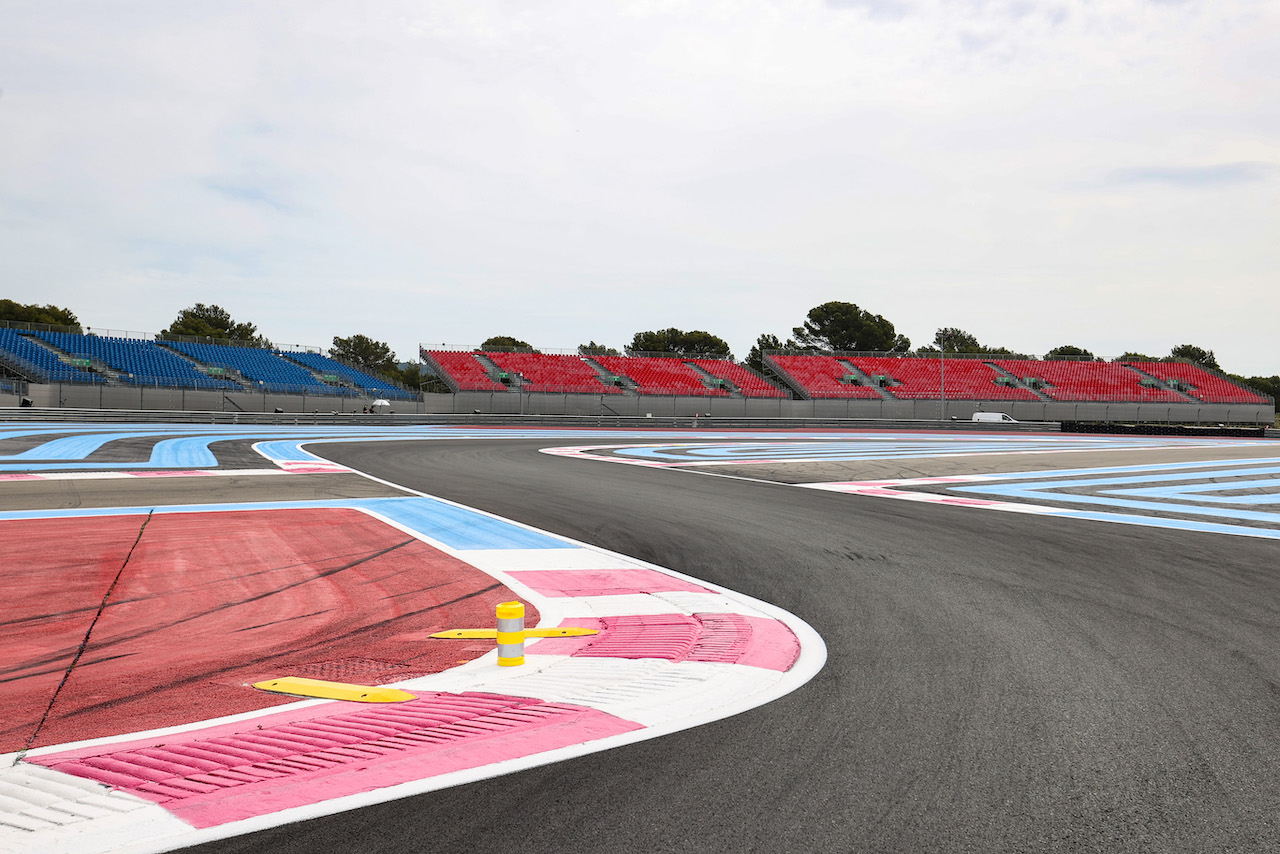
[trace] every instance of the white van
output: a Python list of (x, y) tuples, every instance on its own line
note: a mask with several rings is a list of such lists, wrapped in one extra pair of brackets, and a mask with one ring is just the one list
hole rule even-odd
[(1019, 423), (1006, 413), (998, 412), (975, 412), (972, 416), (972, 421), (979, 422)]

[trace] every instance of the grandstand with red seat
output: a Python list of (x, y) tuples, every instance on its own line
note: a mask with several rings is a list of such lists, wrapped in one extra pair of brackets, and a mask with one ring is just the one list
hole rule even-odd
[(716, 378), (729, 381), (744, 397), (757, 398), (791, 398), (790, 394), (776, 387), (745, 367), (729, 360), (705, 359), (683, 359), (684, 363), (695, 366)]
[(527, 392), (543, 392), (609, 394), (621, 394), (622, 390), (615, 386), (607, 384), (591, 366), (581, 356), (520, 352), (494, 352), (486, 351), (482, 354), (505, 372), (520, 375), (522, 380), (521, 389)]
[(1255, 392), (1241, 387), (1194, 364), (1179, 362), (1129, 362), (1128, 365), (1165, 383), (1176, 382), (1183, 393), (1206, 403), (1228, 403), (1265, 404), (1267, 400)]
[(1033, 401), (1041, 400), (1034, 393), (1017, 384), (1000, 371), (980, 359), (967, 358), (873, 357), (849, 357), (846, 361), (872, 377), (882, 375), (896, 382), (886, 382), (885, 389), (898, 399), (941, 399), (944, 387), (947, 399), (1014, 401), (1022, 400)]
[(486, 368), (476, 357), (475, 353), (462, 351), (420, 350), (422, 358), (445, 382), (454, 392), (467, 391), (508, 391), (507, 386), (492, 379), (487, 372)]
[(729, 396), (729, 392), (721, 388), (709, 388), (703, 381), (702, 377), (694, 368), (675, 357), (599, 356), (594, 359), (609, 372), (629, 378), (635, 383), (637, 393), (643, 394), (698, 396)]
[(1073, 402), (1139, 402), (1188, 403), (1187, 398), (1166, 388), (1141, 385), (1142, 375), (1122, 364), (1088, 361), (995, 359), (990, 362), (1037, 389), (1051, 400)]
[(763, 362), (806, 398), (843, 398), (880, 400), (885, 398), (877, 387), (845, 381), (847, 377), (857, 377), (850, 367), (835, 357), (827, 355), (799, 355), (765, 354)]

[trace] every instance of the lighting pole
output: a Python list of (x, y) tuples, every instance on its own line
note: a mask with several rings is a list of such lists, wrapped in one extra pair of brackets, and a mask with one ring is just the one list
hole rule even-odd
[(945, 422), (946, 418), (945, 372), (945, 356), (946, 336), (944, 334), (940, 336), (940, 389), (941, 403), (940, 420)]

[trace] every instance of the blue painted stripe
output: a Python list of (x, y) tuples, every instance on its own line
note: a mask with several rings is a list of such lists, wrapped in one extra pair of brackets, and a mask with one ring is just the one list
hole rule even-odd
[(551, 535), (469, 509), (430, 498), (387, 498), (362, 500), (357, 504), (361, 508), (381, 515), (457, 550), (500, 549), (570, 549), (579, 547)]
[[(974, 493), (1020, 499), (1031, 502), (1050, 502), (1071, 503), (1145, 510), (1167, 513), (1175, 513), (1252, 521), (1275, 524), (1280, 522), (1280, 514), (1258, 512), (1240, 509), (1223, 509), (1185, 504), (1172, 505), (1168, 503), (1084, 495), (1061, 492), (1046, 491), (1034, 488), (1036, 484), (1021, 486), (1012, 486), (952, 487), (953, 492)], [(1050, 484), (1038, 484), (1043, 487), (1050, 487)], [(1053, 484), (1060, 489), (1064, 484)]]
[(0, 513), (0, 521), (133, 516), (149, 514), (212, 513), (248, 511), (352, 509), (373, 513), (454, 550), (576, 549), (581, 547), (552, 535), (468, 508), (427, 497), (390, 498), (319, 501), (253, 502), (249, 503), (119, 508), (83, 508), (63, 510), (14, 511)]
[(1134, 525), (1183, 531), (1226, 534), (1280, 540), (1280, 530), (1253, 527), (1249, 526), (1221, 524), (1196, 520), (1189, 520), (1159, 517), (1054, 508), (1050, 508), (1050, 514), (1059, 517)]

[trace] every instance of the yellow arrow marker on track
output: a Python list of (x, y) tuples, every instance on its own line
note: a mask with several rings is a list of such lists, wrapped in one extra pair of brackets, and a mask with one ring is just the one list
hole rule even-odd
[(312, 698), (332, 699), (371, 703), (383, 703), (402, 702), (415, 699), (416, 695), (399, 689), (371, 686), (366, 686), (297, 677), (284, 677), (257, 683), (253, 687), (266, 691)]
[[(577, 627), (558, 627), (556, 628), (541, 628), (525, 629), (523, 634), (527, 637), (559, 637), (597, 635), (599, 630)], [(453, 639), (495, 639), (497, 635), (497, 629), (460, 629), (449, 630), (431, 634), (430, 638)]]

